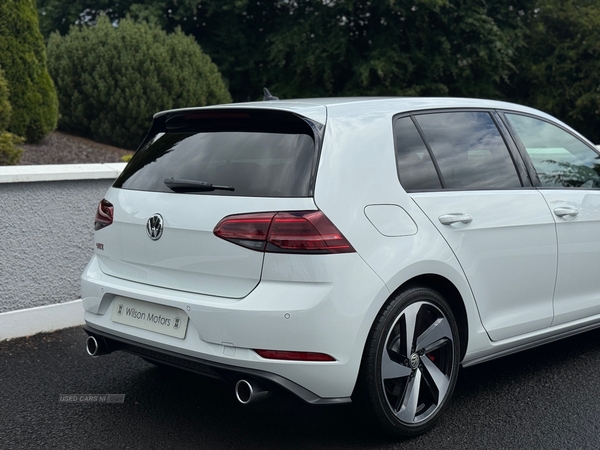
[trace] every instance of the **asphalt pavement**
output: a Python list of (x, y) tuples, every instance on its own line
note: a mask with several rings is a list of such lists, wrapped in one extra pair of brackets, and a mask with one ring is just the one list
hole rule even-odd
[(34, 448), (139, 449), (488, 449), (600, 449), (600, 331), (593, 331), (558, 342), (466, 369), (462, 369), (451, 405), (437, 426), (425, 435), (408, 441), (393, 441), (370, 429), (353, 405), (310, 406), (285, 393), (255, 405), (238, 405), (229, 386), (188, 372), (158, 368), (134, 356), (120, 352), (96, 358), (89, 357), (84, 350), (85, 333), (79, 327), (48, 334), (0, 342), (0, 448), (13, 450)]

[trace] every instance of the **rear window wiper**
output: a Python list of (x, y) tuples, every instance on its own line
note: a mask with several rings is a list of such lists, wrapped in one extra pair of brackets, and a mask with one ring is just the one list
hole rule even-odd
[(199, 192), (203, 191), (226, 190), (233, 191), (235, 190), (233, 186), (219, 185), (209, 183), (204, 181), (200, 181), (181, 179), (176, 179), (172, 177), (164, 179), (164, 184), (170, 189), (175, 192)]

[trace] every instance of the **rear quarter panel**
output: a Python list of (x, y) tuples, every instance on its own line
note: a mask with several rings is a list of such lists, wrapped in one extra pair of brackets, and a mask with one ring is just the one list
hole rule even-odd
[[(392, 124), (393, 112), (387, 114), (373, 114), (372, 107), (363, 109), (361, 104), (329, 106), (327, 124), (315, 187), (315, 203), (332, 221), (352, 244), (358, 253), (383, 281), (392, 293), (412, 278), (425, 274), (435, 274), (445, 277), (454, 284), (462, 296), (467, 313), (470, 337), (467, 352), (487, 347), (489, 341), (481, 323), (474, 299), (465, 276), (452, 251), (434, 226), (402, 188), (397, 177)], [(404, 209), (417, 226), (418, 232), (412, 235), (389, 237), (379, 232), (365, 215), (365, 208), (370, 205), (397, 205)], [(355, 350), (361, 354), (370, 329), (378, 313), (390, 297), (378, 296), (372, 299), (362, 299), (369, 305), (357, 341), (362, 345)], [(347, 108), (352, 108), (352, 115), (347, 114)]]

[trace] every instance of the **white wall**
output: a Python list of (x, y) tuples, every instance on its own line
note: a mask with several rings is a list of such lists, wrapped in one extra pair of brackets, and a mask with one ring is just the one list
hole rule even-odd
[[(0, 167), (0, 340), (21, 335), (33, 334), (38, 331), (50, 331), (55, 325), (61, 327), (68, 326), (74, 320), (68, 319), (66, 323), (56, 323), (60, 318), (77, 317), (73, 301), (80, 298), (80, 276), (92, 253), (93, 222), (96, 206), (126, 164), (91, 164), (84, 165), (26, 166), (12, 166)], [(35, 316), (41, 324), (32, 328), (25, 322), (35, 321)], [(54, 306), (65, 303), (62, 309)], [(23, 313), (30, 310), (29, 316)]]

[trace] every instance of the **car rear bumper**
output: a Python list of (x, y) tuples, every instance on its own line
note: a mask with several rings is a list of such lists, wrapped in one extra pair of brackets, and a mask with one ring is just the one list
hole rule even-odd
[[(223, 298), (161, 288), (121, 279), (102, 273), (94, 256), (82, 276), (82, 294), (87, 332), (107, 338), (119, 350), (125, 350), (147, 358), (189, 369), (206, 375), (210, 372), (199, 368), (217, 368), (216, 372), (243, 373), (279, 384), (310, 403), (336, 403), (348, 401), (356, 382), (365, 341), (378, 306), (389, 294), (384, 284), (356, 253), (343, 255), (309, 256), (266, 254), (261, 283), (244, 299)], [(115, 322), (111, 318), (113, 300), (121, 297), (179, 308), (189, 317), (187, 332), (182, 339)], [(261, 358), (254, 349), (325, 353), (336, 360), (325, 362), (275, 360)], [(190, 362), (197, 365), (196, 369), (190, 369)]]
[(121, 337), (116, 337), (107, 332), (100, 331), (87, 324), (83, 327), (88, 335), (102, 340), (103, 344), (109, 352), (118, 351), (125, 351), (141, 357), (147, 360), (167, 365), (209, 377), (221, 379), (226, 382), (232, 382), (245, 377), (249, 377), (275, 384), (286, 389), (308, 403), (315, 404), (339, 404), (352, 402), (350, 397), (328, 398), (322, 398), (292, 381), (275, 374), (259, 370), (238, 367), (192, 357), (178, 353), (143, 344)]

